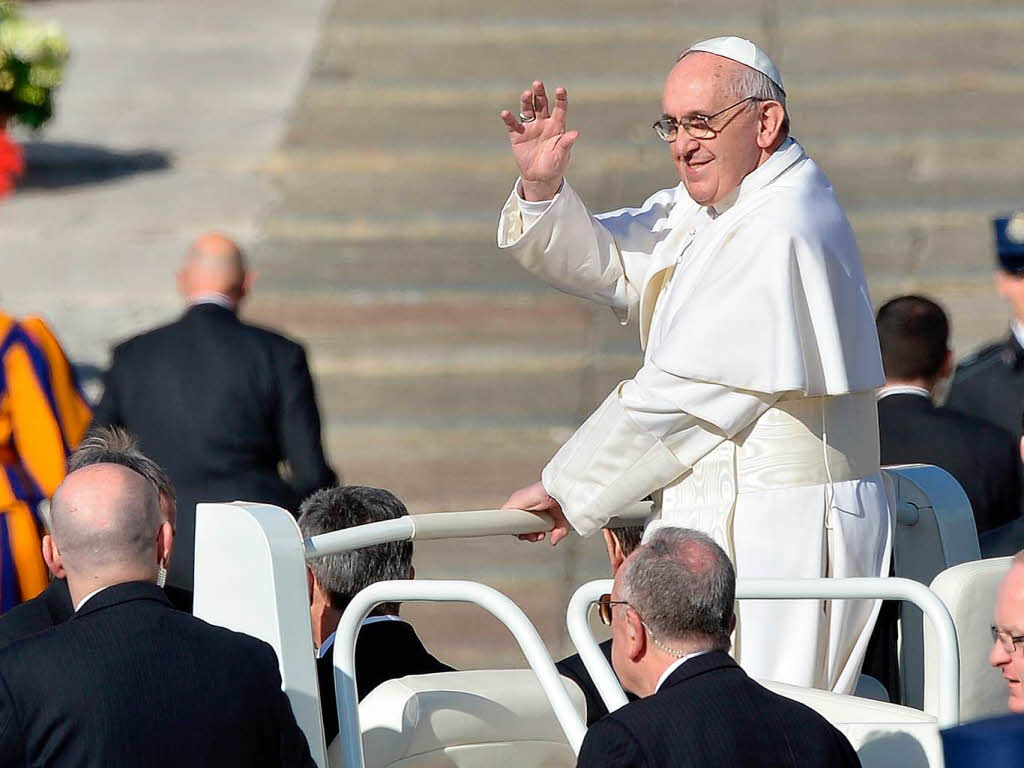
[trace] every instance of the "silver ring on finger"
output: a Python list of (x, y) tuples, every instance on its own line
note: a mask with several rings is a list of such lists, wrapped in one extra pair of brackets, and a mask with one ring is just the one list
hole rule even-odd
[(520, 111), (519, 118), (522, 123), (528, 123), (533, 122), (536, 118), (536, 114), (528, 116), (521, 112)]

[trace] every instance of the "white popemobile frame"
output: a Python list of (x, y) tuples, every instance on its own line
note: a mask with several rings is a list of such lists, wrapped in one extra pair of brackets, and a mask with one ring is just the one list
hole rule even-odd
[(339, 723), (339, 739), (346, 768), (363, 768), (364, 763), (355, 672), (355, 644), (362, 622), (376, 605), (386, 602), (432, 601), (473, 603), (491, 613), (511, 631), (535, 674), (574, 753), (578, 754), (587, 728), (562, 683), (555, 665), (536, 629), (520, 608), (505, 595), (490, 587), (476, 582), (448, 580), (402, 580), (375, 583), (360, 591), (345, 610), (338, 626), (333, 653), (334, 677)]
[[(810, 579), (737, 579), (736, 599), (853, 599), (876, 598), (908, 601), (919, 607), (935, 627), (938, 644), (939, 693), (936, 712), (928, 712), (934, 715), (940, 728), (959, 724), (959, 652), (955, 626), (947, 608), (932, 591), (920, 583), (902, 578), (884, 578)], [(613, 711), (626, 704), (627, 700), (618, 680), (590, 630), (589, 609), (603, 594), (612, 592), (613, 580), (606, 579), (593, 581), (579, 587), (570, 600), (567, 610), (567, 627), (572, 640), (608, 710)]]

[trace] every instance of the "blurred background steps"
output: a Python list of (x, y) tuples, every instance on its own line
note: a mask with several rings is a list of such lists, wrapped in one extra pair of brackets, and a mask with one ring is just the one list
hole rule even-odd
[[(389, 487), (418, 511), (499, 506), (513, 489), (532, 480), (565, 438), (641, 359), (635, 327), (620, 328), (608, 311), (555, 293), (522, 271), (493, 245), (497, 214), (516, 176), (498, 111), (517, 108), (518, 93), (534, 78), (569, 89), (571, 125), (581, 132), (569, 178), (594, 211), (640, 204), (649, 193), (678, 182), (665, 148), (649, 127), (660, 112), (661, 81), (680, 50), (696, 39), (730, 33), (751, 37), (775, 56), (786, 80), (794, 134), (829, 174), (857, 232), (874, 300), (911, 290), (937, 295), (951, 311), (957, 349), (962, 353), (1005, 328), (1006, 311), (991, 293), (991, 214), (1024, 204), (1024, 85), (1019, 52), (1024, 30), (1024, 7), (1002, 1), (866, 0), (853, 4), (837, 0), (727, 0), (713, 5), (679, 0), (565, 0), (524, 0), (513, 5), (479, 0), (425, 0), (402, 4), (349, 0), (334, 4), (325, 19), (308, 82), (296, 101), (283, 141), (264, 166), (281, 195), (261, 225), (265, 238), (253, 255), (262, 279), (249, 316), (287, 329), (308, 343), (320, 393), (329, 450), (348, 481)], [(563, 611), (571, 586), (606, 573), (600, 537), (551, 550), (510, 541), (419, 545), (416, 558), (419, 575), (480, 577), (522, 602), (554, 650), (565, 650)], [(421, 632), (443, 657), (461, 666), (520, 658), (507, 634), (473, 609), (415, 607)], [(465, 622), (473, 622), (474, 643), (466, 644)]]

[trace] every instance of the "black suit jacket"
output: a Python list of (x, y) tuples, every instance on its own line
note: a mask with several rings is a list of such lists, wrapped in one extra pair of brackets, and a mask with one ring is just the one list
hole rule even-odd
[(629, 768), (729, 766), (787, 768), (849, 768), (861, 765), (849, 741), (820, 715), (804, 705), (775, 694), (749, 678), (726, 653), (712, 652), (687, 661), (674, 671), (655, 694), (629, 704), (601, 719), (587, 731), (577, 763), (580, 768)]
[(929, 398), (914, 394), (892, 394), (879, 399), (878, 407), (881, 461), (882, 465), (916, 463), (935, 464), (953, 475), (964, 489), (972, 507), (979, 534), (1020, 517), (1020, 455), (1014, 436), (996, 425), (954, 410), (935, 406)]
[[(385, 620), (368, 624), (362, 627), (357, 638), (355, 666), (357, 691), (360, 700), (385, 681), (411, 675), (455, 671), (430, 654), (419, 639), (411, 625), (404, 621)], [(339, 729), (333, 671), (333, 645), (324, 657), (317, 659), (317, 671), (325, 733), (325, 743), (329, 745), (337, 735)]]
[(6, 767), (51, 765), (102, 768), (184, 766), (314, 766), (307, 744), (294, 718), (286, 695), (282, 691), (277, 658), (270, 646), (260, 640), (211, 625), (173, 608), (160, 588), (145, 582), (131, 582), (111, 587), (92, 597), (70, 621), (0, 650), (0, 764)]
[[(608, 713), (605, 705), (590, 675), (578, 653), (556, 662), (556, 667), (561, 675), (568, 677), (578, 684), (586, 699), (587, 726), (591, 725)], [(611, 663), (611, 656), (612, 642), (610, 638), (598, 645), (607, 660)], [(627, 699), (632, 701), (637, 698), (627, 690)]]
[[(20, 604), (0, 617), (0, 649), (7, 647), (16, 641), (33, 635), (63, 623), (74, 615), (74, 606), (66, 580), (53, 578), (43, 592), (32, 599)], [(172, 605), (179, 610), (191, 613), (193, 593), (168, 586), (163, 591)]]
[[(174, 557), (168, 579), (169, 583), (191, 590), (194, 552), (195, 503), (240, 500), (271, 503), (295, 511), (303, 496), (337, 481), (322, 451), (320, 419), (303, 347), (273, 332), (241, 322), (232, 311), (214, 304), (199, 304), (190, 308), (180, 320), (130, 339), (114, 349), (112, 365), (105, 378), (105, 391), (94, 415), (94, 424), (122, 426), (138, 437), (142, 451), (165, 468), (179, 496)], [(281, 461), (290, 466), (291, 479), (287, 483), (278, 472)]]

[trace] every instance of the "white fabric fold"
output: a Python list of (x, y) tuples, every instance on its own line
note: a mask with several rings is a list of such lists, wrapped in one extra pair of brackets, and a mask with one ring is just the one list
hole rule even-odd
[(623, 409), (617, 388), (561, 449), (543, 470), (541, 478), (545, 491), (559, 502), (566, 517), (575, 530), (585, 537), (601, 528), (615, 512), (670, 482), (687, 469), (664, 443), (637, 425)]

